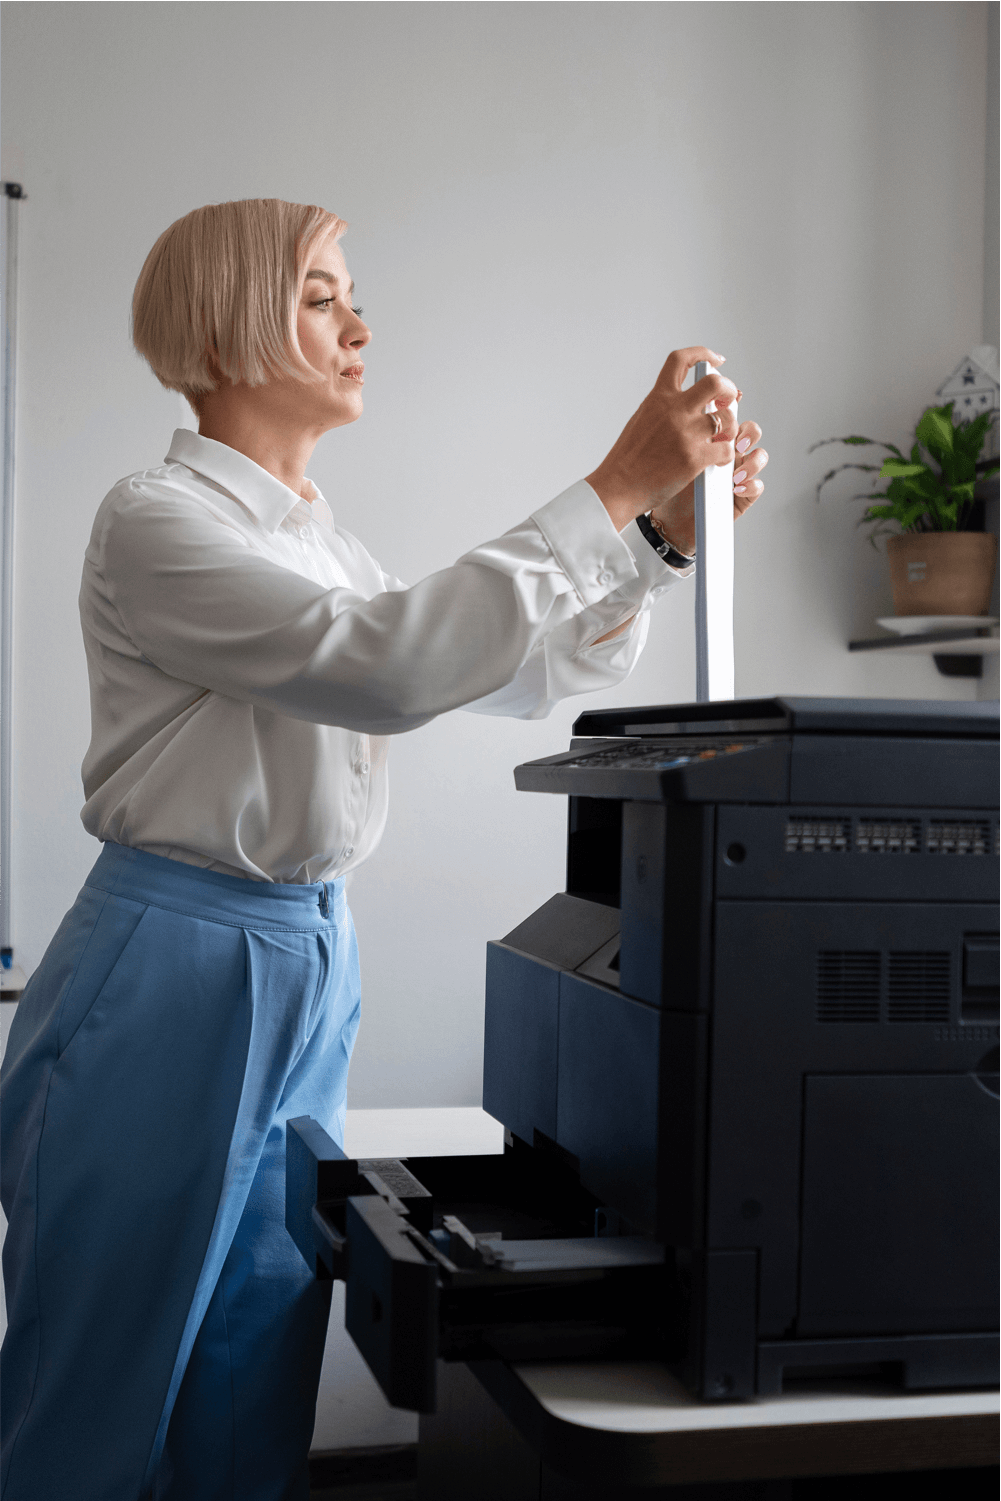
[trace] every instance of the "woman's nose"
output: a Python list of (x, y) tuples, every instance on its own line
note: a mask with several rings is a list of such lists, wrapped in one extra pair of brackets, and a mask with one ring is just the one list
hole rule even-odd
[(343, 340), (349, 348), (360, 349), (364, 347), (371, 341), (372, 335), (370, 329), (358, 318), (353, 327), (345, 330), (346, 336)]

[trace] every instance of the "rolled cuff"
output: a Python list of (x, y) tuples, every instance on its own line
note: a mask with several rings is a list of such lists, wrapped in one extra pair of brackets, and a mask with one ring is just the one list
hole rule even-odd
[(602, 502), (587, 482), (581, 480), (532, 514), (532, 520), (539, 528), (559, 565), (570, 581), (584, 605), (596, 604), (612, 592), (637, 579), (638, 570), (633, 551), (616, 530)]

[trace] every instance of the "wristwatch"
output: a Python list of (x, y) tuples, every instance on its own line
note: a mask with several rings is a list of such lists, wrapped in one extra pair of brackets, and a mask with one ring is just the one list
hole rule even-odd
[(695, 556), (688, 557), (677, 550), (658, 530), (647, 513), (636, 517), (637, 524), (644, 537), (662, 559), (672, 568), (682, 570), (690, 568), (695, 562)]

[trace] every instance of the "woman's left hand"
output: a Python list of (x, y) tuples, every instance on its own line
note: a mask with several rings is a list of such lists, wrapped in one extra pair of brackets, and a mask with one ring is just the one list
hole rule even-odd
[[(757, 445), (762, 435), (760, 426), (751, 420), (739, 424), (734, 442), (733, 510), (735, 521), (763, 494), (764, 487), (759, 475), (768, 462), (768, 453)], [(695, 551), (694, 486), (690, 485), (652, 511), (651, 515), (662, 532), (683, 555), (693, 556)], [(726, 441), (719, 437), (714, 442)]]
[(733, 486), (734, 520), (738, 518), (762, 495), (764, 487), (758, 476), (768, 462), (768, 454), (764, 449), (756, 447), (762, 436), (760, 427), (755, 422), (744, 422), (739, 425), (734, 448), (735, 452)]

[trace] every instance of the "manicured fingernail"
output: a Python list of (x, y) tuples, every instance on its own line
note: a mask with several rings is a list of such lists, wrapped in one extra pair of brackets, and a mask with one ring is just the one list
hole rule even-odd
[(747, 472), (744, 468), (733, 475), (733, 481), (735, 485), (746, 478)]
[(742, 454), (746, 452), (751, 446), (752, 441), (749, 437), (745, 437), (736, 444), (736, 451)]
[(746, 487), (742, 485), (734, 486), (734, 494), (742, 495), (745, 491)]

